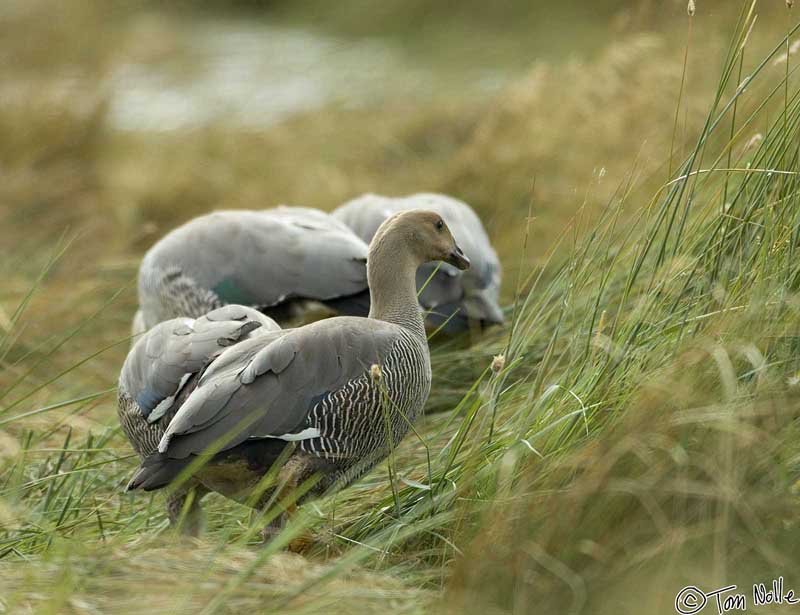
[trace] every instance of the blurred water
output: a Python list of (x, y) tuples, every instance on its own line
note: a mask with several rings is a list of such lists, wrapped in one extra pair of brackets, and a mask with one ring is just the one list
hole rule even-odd
[(343, 39), (318, 31), (242, 21), (192, 24), (180, 52), (191, 69), (182, 71), (174, 64), (126, 64), (111, 77), (110, 121), (114, 127), (123, 130), (172, 130), (196, 127), (219, 120), (254, 127), (275, 123), (291, 114), (331, 105), (354, 107), (378, 104), (398, 95), (423, 100), (446, 88), (454, 89), (461, 96), (481, 96), (502, 87), (511, 76), (511, 71), (495, 67), (451, 66), (444, 70), (433, 61), (417, 58), (381, 39)]

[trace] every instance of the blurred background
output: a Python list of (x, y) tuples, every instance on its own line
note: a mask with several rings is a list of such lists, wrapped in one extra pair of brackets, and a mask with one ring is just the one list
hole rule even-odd
[[(489, 3), (468, 0), (453, 7), (420, 0), (269, 1), (159, 2), (6, 0), (0, 7), (0, 276), (0, 324), (43, 267), (59, 237), (75, 239), (48, 280), (47, 318), (33, 321), (59, 324), (97, 309), (98, 285), (111, 289), (133, 280), (139, 257), (159, 236), (186, 219), (215, 208), (264, 208), (283, 203), (330, 209), (365, 191), (395, 195), (438, 190), (468, 201), (479, 211), (505, 262), (506, 279), (513, 279), (517, 267), (540, 264), (578, 211), (587, 221), (626, 183), (648, 197), (668, 176), (667, 154), (674, 141), (677, 159), (702, 125), (703, 113), (712, 98), (722, 53), (741, 9), (737, 2), (700, 0), (680, 111), (675, 124), (688, 33), (686, 0), (566, 2), (505, 0)], [(785, 6), (776, 0), (763, 5), (757, 35), (770, 42), (787, 27)], [(94, 334), (120, 335), (132, 311), (133, 292), (123, 292), (123, 307), (104, 317), (118, 320)], [(534, 219), (525, 258), (521, 259), (522, 229), (530, 207)]]

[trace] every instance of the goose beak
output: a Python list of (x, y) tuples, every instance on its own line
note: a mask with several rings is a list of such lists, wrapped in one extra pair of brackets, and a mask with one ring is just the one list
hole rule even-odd
[(470, 262), (459, 246), (455, 244), (453, 249), (449, 255), (444, 261), (451, 265), (460, 270), (467, 270), (470, 266)]

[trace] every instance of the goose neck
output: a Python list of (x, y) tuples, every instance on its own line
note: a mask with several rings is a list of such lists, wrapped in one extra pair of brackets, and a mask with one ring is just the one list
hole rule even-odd
[(367, 263), (367, 271), (371, 300), (370, 317), (399, 325), (409, 330), (424, 342), (426, 339), (423, 319), (417, 296), (416, 283), (416, 274), (419, 264), (398, 239), (387, 236), (371, 246)]

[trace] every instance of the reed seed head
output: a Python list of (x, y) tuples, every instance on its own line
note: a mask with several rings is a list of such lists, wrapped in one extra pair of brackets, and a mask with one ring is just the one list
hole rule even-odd
[(763, 134), (757, 133), (750, 138), (745, 146), (745, 151), (755, 148), (763, 141)]
[(382, 371), (381, 367), (377, 364), (372, 364), (370, 368), (370, 377), (373, 382), (378, 383), (382, 378)]
[(491, 369), (493, 373), (498, 374), (504, 368), (506, 360), (504, 354), (494, 355), (491, 365)]
[(695, 5), (695, 0), (688, 0), (687, 11), (688, 15), (691, 17), (695, 15), (696, 8)]

